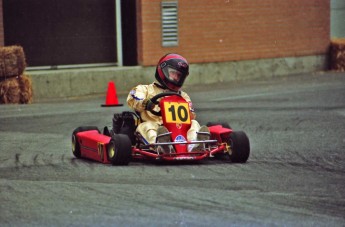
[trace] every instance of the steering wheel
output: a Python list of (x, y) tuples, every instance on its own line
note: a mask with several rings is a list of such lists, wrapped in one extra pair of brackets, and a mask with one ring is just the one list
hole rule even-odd
[[(173, 92), (162, 92), (164, 93), (160, 93), (151, 98), (151, 101), (156, 105), (160, 104), (159, 103), (158, 99), (159, 99), (163, 97), (176, 95), (182, 97), (181, 94)], [(157, 111), (156, 111), (152, 109), (153, 110), (149, 110), (153, 115), (157, 116), (161, 116), (161, 110)]]

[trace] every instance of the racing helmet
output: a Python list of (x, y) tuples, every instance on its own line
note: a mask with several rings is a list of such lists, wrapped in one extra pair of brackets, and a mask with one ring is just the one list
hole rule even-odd
[(164, 56), (160, 59), (157, 65), (156, 70), (155, 76), (158, 82), (165, 88), (169, 89), (173, 91), (179, 91), (189, 73), (189, 65), (186, 59), (180, 55), (171, 53)]

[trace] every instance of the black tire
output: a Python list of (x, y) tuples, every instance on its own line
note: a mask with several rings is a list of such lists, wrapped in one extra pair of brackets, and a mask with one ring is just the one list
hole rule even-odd
[(229, 143), (231, 150), (230, 158), (232, 162), (237, 163), (244, 163), (248, 160), (250, 153), (250, 145), (249, 140), (246, 134), (242, 131), (235, 131), (230, 134), (229, 141)]
[(127, 135), (121, 134), (114, 134), (111, 139), (107, 147), (107, 156), (109, 161), (114, 165), (128, 165), (129, 162), (131, 158), (132, 147), (131, 146), (131, 141)]
[(230, 127), (229, 123), (225, 122), (209, 122), (205, 125), (208, 127), (218, 125), (222, 125), (223, 128), (226, 128), (231, 129), (231, 125)]
[(76, 134), (80, 132), (94, 130), (98, 130), (96, 131), (100, 132), (98, 128), (95, 126), (83, 126), (75, 129), (72, 134), (72, 151), (73, 155), (77, 158), (81, 158), (80, 144), (79, 143), (76, 137)]

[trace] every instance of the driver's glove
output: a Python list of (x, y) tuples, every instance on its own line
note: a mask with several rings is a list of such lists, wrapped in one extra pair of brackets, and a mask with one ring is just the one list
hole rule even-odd
[(147, 110), (153, 110), (155, 106), (155, 104), (150, 100), (152, 99), (147, 98), (143, 100), (143, 105), (146, 111)]

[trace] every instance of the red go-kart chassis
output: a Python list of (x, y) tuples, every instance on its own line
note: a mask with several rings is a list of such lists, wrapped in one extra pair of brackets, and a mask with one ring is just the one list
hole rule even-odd
[[(230, 151), (230, 149), (227, 143), (221, 141), (221, 136), (225, 134), (229, 134), (233, 131), (231, 129), (223, 128), (219, 125), (209, 127), (211, 134), (211, 138), (217, 138), (220, 140), (207, 140), (202, 143), (211, 143), (215, 144), (211, 149), (200, 152), (189, 152), (166, 154), (160, 154), (152, 152), (150, 149), (140, 149), (134, 146), (131, 149), (132, 154), (132, 158), (139, 159), (151, 158), (153, 159), (170, 161), (179, 160), (201, 160), (208, 157), (213, 157), (218, 153), (224, 154)], [(109, 143), (112, 137), (105, 135), (101, 134), (98, 130), (94, 129), (90, 129), (92, 130), (83, 131), (75, 133), (75, 136), (72, 136), (72, 149), (75, 153), (75, 150), (79, 150), (80, 154), (75, 155), (79, 158), (85, 158), (94, 160), (103, 163), (107, 164), (112, 163), (109, 157), (111, 157), (115, 155), (116, 150), (109, 148)], [(187, 141), (185, 142), (181, 142), (159, 143), (151, 144), (152, 146), (165, 145), (177, 145), (200, 144), (200, 142)]]
[[(229, 155), (233, 157), (231, 161), (240, 162), (246, 162), (249, 156), (249, 141), (244, 132), (235, 132), (229, 127), (224, 127), (220, 124), (211, 125), (209, 128), (211, 136), (209, 140), (197, 141), (187, 141), (187, 132), (191, 124), (190, 114), (187, 102), (182, 97), (175, 94), (169, 94), (168, 97), (161, 98), (160, 105), (161, 112), (156, 112), (155, 115), (162, 115), (163, 123), (169, 130), (172, 142), (145, 144), (132, 144), (128, 136), (124, 134), (117, 134), (107, 135), (100, 133), (97, 127), (80, 127), (75, 130), (72, 135), (72, 152), (77, 157), (91, 159), (103, 163), (110, 163), (116, 165), (127, 165), (131, 159), (153, 159), (169, 161), (188, 160), (201, 160), (207, 158), (216, 156)], [(174, 152), (169, 152), (159, 153), (155, 151), (157, 146), (163, 146), (171, 144), (174, 148)], [(194, 148), (192, 152), (188, 152), (188, 145), (193, 144), (199, 145), (197, 151)]]

